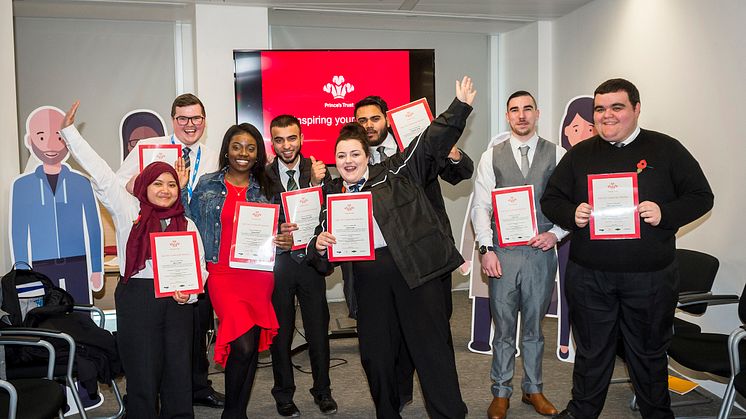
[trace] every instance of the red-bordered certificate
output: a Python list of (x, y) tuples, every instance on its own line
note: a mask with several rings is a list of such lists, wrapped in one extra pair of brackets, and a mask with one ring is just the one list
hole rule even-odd
[(293, 231), (293, 243), (292, 250), (305, 248), (309, 241), (313, 238), (316, 228), (319, 224), (319, 218), (323, 200), (322, 192), (322, 188), (319, 186), (281, 193), (282, 204), (285, 216), (286, 222), (297, 224), (298, 230)]
[(589, 204), (593, 207), (590, 219), (590, 236), (591, 240), (608, 239), (640, 239), (640, 221), (638, 207), (639, 202), (637, 173), (630, 172), (628, 173), (617, 173), (588, 175), (588, 194)]
[(154, 286), (156, 298), (168, 297), (173, 295), (177, 290), (187, 294), (197, 294), (203, 292), (203, 281), (196, 232), (192, 231), (183, 231), (179, 232), (170, 232), (150, 233), (151, 252), (154, 276)]
[(327, 220), (328, 230), (336, 239), (336, 244), (329, 246), (328, 253), (329, 260), (335, 262), (348, 261), (375, 260), (372, 208), (372, 195), (369, 191), (359, 193), (336, 194), (327, 196)]
[(404, 150), (414, 139), (428, 127), (433, 119), (434, 119), (426, 98), (423, 98), (387, 111), (387, 117), (392, 129), (400, 150)]
[(140, 172), (148, 165), (157, 161), (163, 161), (173, 166), (176, 161), (182, 156), (182, 149), (180, 145), (176, 144), (138, 144), (139, 154)]
[(269, 271), (273, 271), (275, 256), (275, 245), (273, 240), (277, 233), (279, 205), (249, 202), (237, 202), (234, 214), (234, 219), (229, 261), (229, 266), (235, 268)]
[(530, 239), (538, 234), (533, 185), (499, 188), (492, 191), (492, 202), (497, 231), (498, 243), (500, 247), (526, 245)]

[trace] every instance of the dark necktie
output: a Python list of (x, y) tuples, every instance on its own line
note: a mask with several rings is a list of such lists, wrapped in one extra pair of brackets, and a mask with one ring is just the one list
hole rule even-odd
[(349, 190), (351, 192), (360, 192), (360, 191), (364, 184), (366, 180), (365, 178), (361, 178), (356, 184), (350, 185)]
[(376, 149), (376, 150), (379, 154), (379, 158), (380, 158), (379, 162), (382, 162), (386, 160), (388, 156), (386, 155), (384, 146), (378, 146)]
[(530, 148), (528, 145), (524, 145), (519, 147), (519, 150), (521, 154), (521, 172), (524, 177), (524, 178), (528, 175), (529, 169), (528, 153)]
[(613, 144), (615, 145), (614, 146), (618, 148), (622, 148), (626, 145), (622, 142), (618, 142)]
[(189, 147), (183, 147), (182, 152), (182, 158), (184, 162), (185, 169), (189, 169), (191, 164), (190, 157), (189, 157), (191, 150)]
[(295, 170), (287, 170), (286, 172), (289, 177), (289, 178), (286, 185), (286, 191), (293, 191), (299, 189), (299, 187), (297, 183), (294, 178)]

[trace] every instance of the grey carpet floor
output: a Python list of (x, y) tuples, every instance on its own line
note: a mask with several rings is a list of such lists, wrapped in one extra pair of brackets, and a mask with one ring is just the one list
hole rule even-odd
[[(471, 302), (466, 291), (458, 291), (453, 293), (454, 311), (451, 324), (462, 395), (468, 407), (470, 418), (486, 418), (486, 410), (492, 399), (490, 388), (490, 374), (491, 356), (469, 352), (467, 348), (470, 332)], [(375, 418), (375, 412), (359, 357), (357, 340), (348, 338), (331, 340), (331, 379), (333, 395), (340, 406), (336, 418)], [(546, 345), (544, 360), (544, 393), (561, 411), (570, 399), (572, 364), (558, 361), (554, 353), (556, 345), (556, 319), (548, 318), (543, 323)], [(268, 352), (260, 357), (261, 366), (257, 374), (247, 415), (251, 418), (278, 418), (270, 391), (273, 381)], [(294, 399), (304, 418), (324, 418), (315, 405), (309, 392), (312, 382), (307, 352), (301, 352), (293, 358), (298, 369), (295, 373), (297, 391)], [(629, 409), (629, 402), (633, 394), (630, 384), (612, 384), (609, 390), (602, 418), (639, 418), (640, 414)], [(520, 402), (521, 357), (516, 362), (515, 391), (509, 413), (509, 418), (533, 418), (540, 417), (532, 408)], [(714, 396), (714, 401), (706, 405), (681, 407), (673, 410), (677, 416), (716, 416), (720, 403), (720, 399)], [(428, 418), (418, 386), (412, 404), (406, 407), (402, 414), (403, 419)], [(346, 323), (346, 308), (343, 303), (330, 303), (331, 323), (329, 327), (333, 330)], [(107, 402), (90, 413), (96, 416), (105, 416), (115, 412), (112, 392), (104, 385), (102, 391)], [(195, 406), (195, 418), (220, 418), (221, 410)], [(213, 366), (211, 370), (211, 379), (215, 388), (222, 392), (224, 388), (223, 372)], [(613, 377), (623, 377), (627, 375), (623, 366), (619, 361)], [(674, 401), (698, 399), (696, 395), (679, 396), (672, 395)], [(120, 379), (120, 388), (124, 392), (125, 383)], [(298, 314), (298, 327), (302, 332), (302, 325)], [(302, 339), (299, 335), (295, 341), (302, 343)]]

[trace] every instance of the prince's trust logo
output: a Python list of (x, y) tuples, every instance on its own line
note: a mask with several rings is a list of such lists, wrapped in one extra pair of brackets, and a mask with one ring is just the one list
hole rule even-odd
[(332, 83), (328, 83), (323, 86), (323, 91), (332, 95), (334, 99), (344, 99), (347, 93), (354, 91), (354, 87), (350, 82), (345, 83), (345, 78), (341, 75), (335, 75), (332, 79)]

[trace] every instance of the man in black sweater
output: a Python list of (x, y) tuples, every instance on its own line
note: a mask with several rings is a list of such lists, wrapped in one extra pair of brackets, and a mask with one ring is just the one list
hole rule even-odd
[[(633, 84), (623, 79), (611, 79), (601, 84), (594, 93), (594, 122), (599, 135), (575, 145), (562, 159), (550, 178), (541, 202), (542, 211), (553, 223), (574, 231), (566, 274), (567, 294), (570, 318), (577, 346), (573, 378), (572, 400), (558, 418), (597, 418), (602, 411), (614, 364), (619, 333), (623, 341), (625, 357), (642, 416), (646, 418), (673, 418), (668, 390), (667, 349), (670, 343), (679, 281), (678, 268), (675, 262), (675, 235), (679, 228), (699, 218), (712, 208), (714, 196), (699, 164), (680, 142), (661, 133), (640, 129), (637, 124), (640, 111), (639, 92)], [(592, 240), (589, 225), (593, 209), (588, 202), (588, 174), (637, 172), (639, 201), (640, 239)]]

